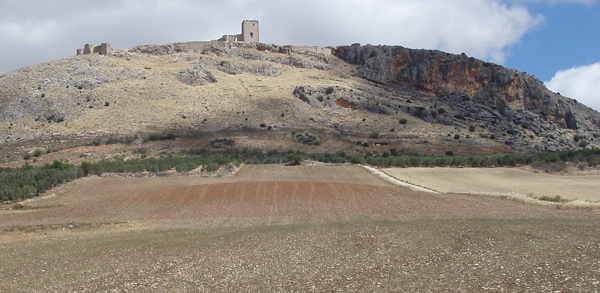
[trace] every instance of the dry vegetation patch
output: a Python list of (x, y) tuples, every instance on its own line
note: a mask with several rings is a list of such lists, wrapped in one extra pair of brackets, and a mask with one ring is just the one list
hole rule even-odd
[(578, 199), (594, 202), (600, 201), (600, 175), (596, 174), (584, 175), (561, 175), (531, 172), (522, 168), (385, 168), (384, 171), (398, 179), (446, 193), (501, 194), (511, 195), (518, 194), (523, 196), (530, 195), (540, 198), (544, 196), (553, 197), (557, 195), (568, 200), (574, 200)]

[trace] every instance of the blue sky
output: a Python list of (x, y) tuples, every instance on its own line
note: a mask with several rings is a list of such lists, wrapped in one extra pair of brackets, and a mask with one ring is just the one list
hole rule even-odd
[(504, 65), (530, 73), (545, 81), (549, 81), (557, 71), (571, 68), (576, 66), (589, 65), (600, 61), (600, 5), (591, 1), (589, 4), (573, 3), (555, 3), (541, 2), (528, 5), (529, 10), (533, 13), (544, 15), (545, 19), (542, 24), (525, 34), (520, 42), (510, 49), (511, 54)]
[(497, 63), (535, 75), (552, 89), (600, 111), (600, 0), (286, 0), (109, 0), (99, 1), (63, 0), (0, 0), (0, 74), (33, 64), (71, 56), (86, 43), (98, 44), (106, 41), (116, 48), (126, 48), (145, 44), (218, 39), (221, 35), (239, 33), (242, 19), (259, 19), (261, 41), (266, 43), (327, 46), (346, 45), (353, 43), (399, 45), (412, 48), (437, 49), (453, 53), (464, 53), (477, 58)]

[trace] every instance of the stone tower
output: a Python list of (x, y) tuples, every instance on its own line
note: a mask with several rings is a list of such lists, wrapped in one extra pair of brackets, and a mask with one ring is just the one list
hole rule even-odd
[(242, 39), (240, 41), (248, 43), (253, 42), (259, 43), (259, 24), (258, 20), (244, 20), (242, 23), (242, 33), (241, 37)]

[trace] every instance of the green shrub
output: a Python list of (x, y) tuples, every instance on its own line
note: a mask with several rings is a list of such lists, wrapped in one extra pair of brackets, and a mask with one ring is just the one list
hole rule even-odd
[(350, 162), (353, 164), (364, 164), (365, 162), (365, 161), (364, 157), (360, 156), (355, 156), (350, 159)]
[(169, 133), (165, 135), (159, 134), (150, 134), (146, 139), (145, 137), (144, 142), (153, 141), (169, 140), (173, 140), (179, 137), (178, 135), (172, 132), (169, 132)]
[(399, 120), (400, 124), (406, 125), (408, 121), (406, 120), (408, 119), (403, 118)]
[(113, 137), (111, 137), (104, 143), (108, 145), (110, 144), (114, 144), (118, 143), (118, 139)]
[(461, 114), (457, 114), (455, 115), (454, 116), (454, 117), (461, 120), (465, 120), (465, 116)]
[(459, 140), (460, 139), (460, 135), (459, 134), (455, 134), (454, 137), (455, 140)]
[(439, 114), (442, 115), (446, 113), (446, 109), (444, 108), (439, 108), (438, 111)]
[(25, 160), (29, 160), (31, 158), (31, 154), (27, 153), (28, 154), (23, 155), (23, 159)]
[(375, 139), (379, 139), (380, 137), (380, 136), (378, 132), (372, 132), (369, 137)]
[(476, 126), (474, 125), (470, 125), (469, 127), (469, 131), (472, 132), (474, 132), (476, 130)]
[(106, 101), (104, 105), (106, 107), (110, 106), (110, 102)]
[(330, 95), (331, 94), (336, 90), (331, 86), (326, 89), (326, 94)]
[(549, 196), (543, 196), (539, 199), (543, 201), (556, 202), (566, 202), (567, 200), (563, 198), (559, 195), (557, 195), (553, 197)]
[(42, 150), (38, 149), (36, 149), (33, 154), (34, 157), (39, 157), (43, 154)]
[(505, 114), (504, 113), (506, 109), (506, 106), (502, 105), (499, 105), (497, 108), (499, 113), (501, 114)]
[(218, 170), (220, 166), (218, 163), (214, 162), (211, 162), (203, 166), (203, 169), (208, 172), (213, 172)]
[(293, 165), (300, 165), (301, 163), (304, 159), (301, 153), (291, 153), (287, 155), (287, 160), (288, 164)]
[(320, 94), (317, 98), (317, 99), (319, 102), (323, 102), (324, 101), (324, 97), (321, 95)]

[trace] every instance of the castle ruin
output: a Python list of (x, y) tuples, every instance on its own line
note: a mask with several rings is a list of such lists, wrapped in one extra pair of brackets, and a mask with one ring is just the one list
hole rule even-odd
[(96, 46), (95, 48), (93, 44), (85, 44), (83, 49), (77, 49), (77, 55), (80, 55), (97, 54), (106, 56), (110, 54), (113, 50), (110, 45), (109, 43), (103, 43), (99, 46)]
[(242, 23), (242, 33), (237, 35), (224, 35), (219, 39), (215, 41), (237, 42), (254, 43), (259, 43), (259, 24), (258, 20), (244, 20)]

